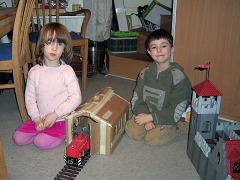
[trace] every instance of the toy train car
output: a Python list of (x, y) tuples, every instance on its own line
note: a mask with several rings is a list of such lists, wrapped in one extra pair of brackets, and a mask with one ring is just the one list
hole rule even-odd
[(75, 166), (84, 165), (86, 160), (90, 155), (90, 137), (89, 128), (87, 127), (81, 127), (81, 130), (79, 131), (73, 131), (72, 136), (73, 134), (73, 139), (71, 143), (66, 147), (66, 152), (64, 158), (65, 163), (68, 165), (73, 165)]

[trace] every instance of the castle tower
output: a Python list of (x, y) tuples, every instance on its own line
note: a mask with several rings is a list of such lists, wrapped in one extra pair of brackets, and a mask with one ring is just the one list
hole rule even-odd
[(201, 83), (193, 87), (192, 105), (191, 124), (191, 128), (193, 128), (195, 132), (199, 132), (205, 140), (206, 139), (214, 139), (215, 137), (216, 129), (216, 125), (218, 120), (218, 116), (220, 109), (221, 98), (222, 94), (214, 85), (211, 81), (207, 80), (206, 80)]

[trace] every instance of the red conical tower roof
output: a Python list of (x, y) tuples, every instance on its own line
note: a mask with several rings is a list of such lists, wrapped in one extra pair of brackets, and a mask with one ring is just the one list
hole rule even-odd
[(216, 87), (211, 81), (207, 80), (204, 81), (194, 86), (193, 89), (196, 93), (197, 94), (200, 96), (221, 96), (223, 95)]

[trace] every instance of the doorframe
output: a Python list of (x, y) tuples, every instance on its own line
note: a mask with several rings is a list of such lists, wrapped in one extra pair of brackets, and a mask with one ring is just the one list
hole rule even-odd
[[(173, 6), (172, 4), (173, 8), (172, 15), (172, 28), (171, 33), (173, 37), (174, 41), (175, 39), (175, 34), (176, 22), (176, 18), (177, 4), (177, 0), (173, 0), (172, 2)], [(173, 62), (174, 57), (174, 53), (171, 57), (170, 61)]]

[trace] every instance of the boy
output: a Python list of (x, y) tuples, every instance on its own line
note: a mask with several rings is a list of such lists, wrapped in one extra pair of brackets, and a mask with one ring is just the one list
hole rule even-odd
[(176, 63), (171, 63), (170, 58), (174, 51), (172, 35), (167, 31), (163, 29), (158, 29), (149, 35), (146, 41), (146, 45), (147, 51), (154, 61), (151, 63), (144, 69), (140, 72), (131, 102), (132, 106), (133, 117), (127, 123), (125, 129), (129, 137), (138, 140), (144, 139), (145, 144), (154, 145), (162, 145), (183, 134), (187, 134), (189, 126), (187, 122), (179, 121), (186, 108), (187, 104), (191, 97), (192, 90), (190, 81), (184, 73), (182, 67)]

